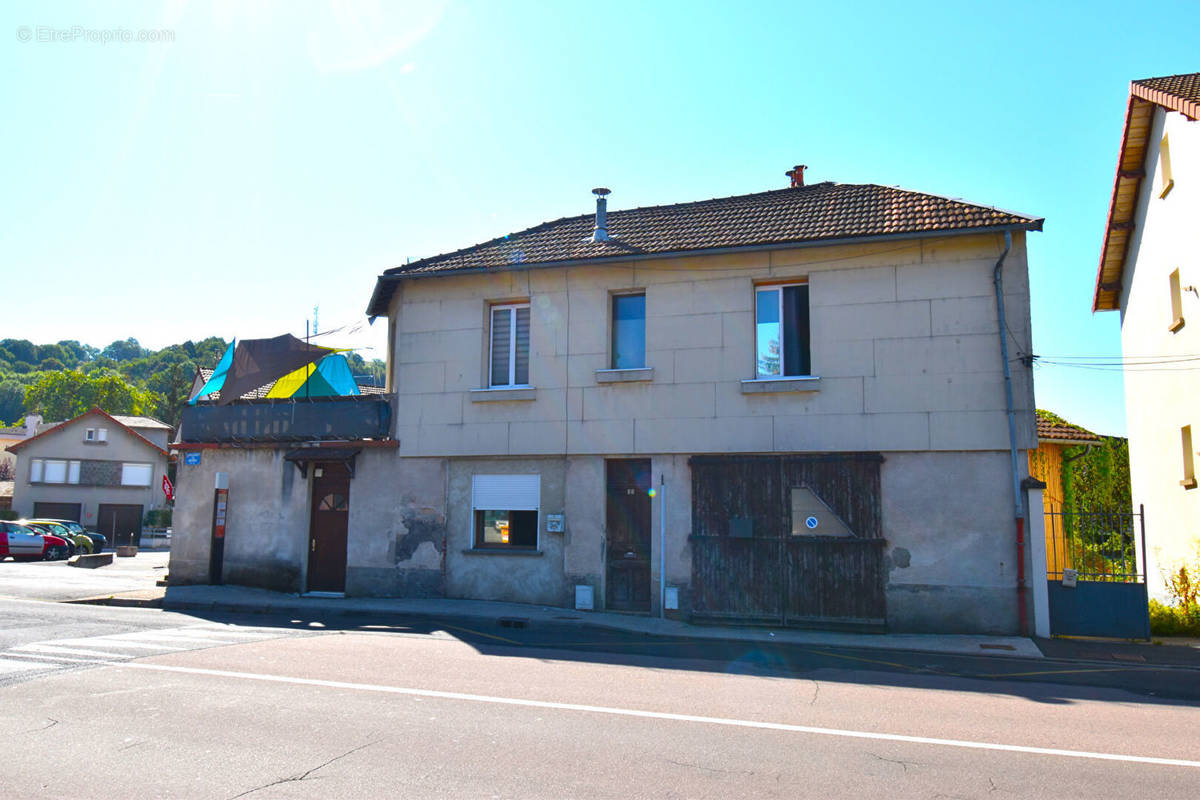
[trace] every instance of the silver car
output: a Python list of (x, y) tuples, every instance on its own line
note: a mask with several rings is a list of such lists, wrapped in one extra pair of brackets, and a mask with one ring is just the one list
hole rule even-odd
[(0, 521), (0, 560), (7, 556), (11, 556), (16, 560), (42, 560), (46, 548), (44, 537), (31, 529), (13, 522)]

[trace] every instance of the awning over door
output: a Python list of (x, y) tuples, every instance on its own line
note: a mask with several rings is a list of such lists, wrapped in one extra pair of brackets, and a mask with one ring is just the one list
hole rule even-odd
[(304, 477), (307, 477), (308, 465), (315, 462), (326, 463), (342, 463), (352, 479), (355, 474), (355, 462), (357, 455), (361, 452), (361, 448), (333, 448), (311, 447), (309, 448), (299, 448), (288, 451), (284, 456), (285, 460), (294, 463)]

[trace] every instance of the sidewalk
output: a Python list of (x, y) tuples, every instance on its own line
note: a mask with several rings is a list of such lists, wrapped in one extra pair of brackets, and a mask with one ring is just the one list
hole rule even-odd
[(165, 611), (205, 610), (232, 613), (313, 613), (358, 616), (398, 615), (527, 625), (546, 624), (604, 628), (642, 635), (854, 648), (888, 649), (969, 655), (991, 655), (1042, 658), (1042, 653), (1030, 639), (1021, 637), (908, 634), (868, 634), (761, 627), (744, 627), (690, 624), (682, 621), (631, 614), (583, 611), (527, 604), (451, 599), (360, 598), (328, 598), (301, 596), (245, 587), (196, 585), (168, 587), (161, 603)]
[(1162, 667), (1200, 670), (1200, 639), (1157, 639), (1153, 642), (1055, 638), (1046, 640), (1012, 636), (911, 634), (896, 633), (874, 634), (741, 626), (697, 625), (682, 621), (632, 614), (593, 612), (526, 604), (456, 599), (370, 598), (336, 598), (305, 596), (231, 585), (193, 585), (161, 587), (72, 601), (121, 606), (159, 607), (172, 611), (208, 611), (249, 614), (292, 613), (299, 615), (341, 615), (351, 617), (386, 617), (390, 615), (519, 626), (542, 625), (593, 627), (651, 636), (848, 648), (857, 648), (1098, 663), (1131, 667)]

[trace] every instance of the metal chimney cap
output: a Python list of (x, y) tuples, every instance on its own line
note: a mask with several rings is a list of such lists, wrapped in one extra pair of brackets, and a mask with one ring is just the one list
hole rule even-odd
[(611, 190), (603, 187), (593, 188), (592, 193), (598, 197), (604, 197), (610, 194)]

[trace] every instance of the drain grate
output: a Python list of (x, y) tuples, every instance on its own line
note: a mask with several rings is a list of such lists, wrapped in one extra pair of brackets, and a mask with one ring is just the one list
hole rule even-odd
[(512, 628), (526, 628), (529, 620), (525, 618), (504, 617), (497, 619), (498, 623), (501, 627)]
[(1145, 657), (1137, 654), (1127, 654), (1115, 653), (1111, 655), (1114, 660), (1132, 662), (1145, 662)]
[(1015, 646), (1004, 644), (980, 644), (981, 649), (1015, 651)]

